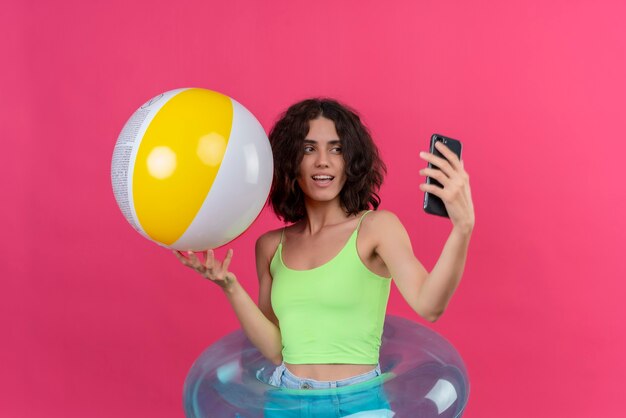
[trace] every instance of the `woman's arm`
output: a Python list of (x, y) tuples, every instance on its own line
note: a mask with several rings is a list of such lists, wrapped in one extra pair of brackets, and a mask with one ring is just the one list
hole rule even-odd
[[(228, 270), (233, 253), (232, 249), (229, 249), (223, 263), (215, 259), (211, 249), (206, 252), (206, 261), (202, 264), (194, 253), (188, 253), (188, 258), (178, 252), (174, 252), (182, 263), (196, 270), (204, 277), (214, 282), (220, 286), (234, 310), (245, 334), (255, 347), (269, 360), (278, 365), (282, 362), (282, 345), (280, 331), (277, 325), (265, 315), (266, 308), (260, 309), (241, 285), (234, 274)], [(259, 300), (269, 300), (269, 292), (271, 285), (271, 276), (270, 279), (270, 287), (267, 286), (267, 274), (269, 274), (269, 262), (265, 269), (263, 260), (266, 258), (260, 244), (262, 237), (257, 242), (256, 248), (257, 270), (266, 277), (259, 276), (260, 281)], [(276, 318), (272, 312), (270, 317)]]
[(396, 216), (388, 212), (382, 211), (375, 217), (376, 225), (371, 226), (378, 231), (385, 231), (380, 237), (375, 251), (382, 258), (390, 272), (400, 292), (409, 305), (421, 316), (430, 321), (435, 322), (444, 312), (461, 279), (466, 261), (469, 243), (475, 220), (468, 175), (463, 168), (463, 164), (444, 144), (436, 143), (438, 148), (448, 161), (437, 157), (429, 153), (420, 153), (422, 158), (441, 169), (421, 169), (420, 174), (432, 177), (439, 181), (444, 187), (421, 184), (420, 189), (438, 196), (443, 200), (450, 217), (453, 227), (436, 264), (429, 274), (421, 263), (415, 258), (407, 232)]

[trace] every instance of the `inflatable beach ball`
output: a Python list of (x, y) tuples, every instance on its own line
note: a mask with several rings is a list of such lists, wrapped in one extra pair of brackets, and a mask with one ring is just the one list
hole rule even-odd
[(245, 231), (258, 215), (266, 202), (272, 180), (273, 164), (271, 147), (262, 126), (248, 110), (230, 97), (207, 89), (188, 88), (169, 91), (153, 98), (140, 107), (128, 120), (117, 139), (112, 158), (111, 177), (115, 198), (125, 218), (143, 236), (167, 248), (199, 251), (218, 247), (232, 240)]

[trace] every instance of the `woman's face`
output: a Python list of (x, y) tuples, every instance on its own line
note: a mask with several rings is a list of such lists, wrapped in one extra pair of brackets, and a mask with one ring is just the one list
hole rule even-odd
[(317, 201), (329, 201), (337, 199), (346, 181), (345, 167), (340, 140), (333, 121), (322, 117), (309, 121), (309, 131), (303, 142), (304, 153), (297, 178), (298, 183), (307, 198)]

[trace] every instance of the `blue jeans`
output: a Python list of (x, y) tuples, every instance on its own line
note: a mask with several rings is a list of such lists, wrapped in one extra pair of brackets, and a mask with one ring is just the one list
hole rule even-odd
[[(374, 370), (352, 377), (335, 381), (321, 381), (297, 377), (293, 374), (282, 364), (276, 368), (269, 380), (269, 384), (282, 389), (272, 392), (265, 406), (265, 418), (291, 418), (318, 417), (322, 418), (347, 417), (353, 414), (368, 411), (367, 417), (390, 417), (394, 415), (391, 409), (384, 392), (382, 379), (376, 379), (382, 374), (379, 364)], [(312, 391), (306, 389), (318, 389)]]

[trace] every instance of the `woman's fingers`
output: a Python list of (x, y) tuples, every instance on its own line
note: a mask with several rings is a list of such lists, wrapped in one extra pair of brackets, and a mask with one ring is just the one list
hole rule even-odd
[(230, 248), (227, 252), (226, 256), (223, 263), (223, 270), (227, 272), (233, 255), (233, 250), (231, 249)]
[[(233, 254), (233, 250), (229, 249), (223, 262), (217, 261), (213, 250), (207, 250), (206, 252), (202, 252), (200, 258), (195, 252), (191, 251), (184, 252), (176, 250), (172, 251), (175, 255), (184, 265), (194, 269), (197, 272), (205, 278), (210, 280), (224, 288), (233, 281), (229, 279), (229, 275), (235, 277), (228, 270)], [(202, 259), (202, 254), (204, 257), (204, 262)]]
[(427, 152), (421, 152), (420, 157), (433, 165), (444, 173), (448, 178), (458, 174), (464, 175), (464, 167), (463, 162), (459, 159), (457, 155), (441, 142), (437, 142), (435, 146), (439, 152), (443, 155), (444, 158), (435, 155)]
[(446, 159), (442, 158), (430, 153), (425, 152), (421, 152), (420, 157), (431, 164), (437, 168), (434, 169), (440, 169), (448, 177), (454, 174), (454, 170), (450, 163)]
[(190, 263), (188, 259), (178, 250), (174, 250), (172, 251), (174, 254), (182, 264), (186, 266), (190, 266)]
[(474, 213), (470, 187), (469, 176), (465, 170), (463, 161), (446, 146), (440, 142), (434, 145), (444, 158), (438, 157), (430, 153), (424, 152), (420, 153), (420, 157), (440, 169), (431, 168), (427, 168), (420, 170), (420, 174), (431, 178), (438, 181), (443, 187), (432, 184), (420, 184), (419, 186), (422, 191), (430, 193), (442, 199), (448, 212), (450, 219), (455, 226), (467, 227), (471, 230), (474, 224)]
[(444, 189), (440, 187), (433, 184), (420, 184), (419, 187), (423, 192), (426, 192), (434, 195), (440, 198), (445, 202), (446, 200), (444, 193), (445, 193)]
[(429, 177), (438, 181), (445, 187), (448, 183), (449, 179), (449, 177), (444, 174), (441, 170), (430, 168), (425, 168), (419, 171), (420, 175)]
[(214, 268), (214, 264), (215, 260), (214, 257), (214, 253), (212, 249), (210, 249), (206, 251), (205, 264), (206, 269), (211, 270)]
[[(458, 159), (457, 155), (441, 142), (437, 142), (435, 145), (437, 149), (446, 158), (442, 158), (430, 153), (424, 152), (420, 152), (420, 157), (436, 167), (431, 168), (425, 168), (420, 170), (420, 174), (436, 180), (442, 185), (445, 190), (450, 191), (452, 195), (457, 191), (452, 189), (465, 187), (469, 182), (469, 177), (465, 171), (463, 161)], [(436, 189), (432, 191), (439, 196)]]
[(202, 264), (194, 252), (190, 250), (190, 251), (187, 252), (189, 259), (191, 262), (193, 267), (197, 269), (197, 267), (201, 266)]
[(457, 170), (462, 167), (459, 159), (457, 155), (452, 151), (444, 144), (439, 141), (435, 143), (435, 146), (439, 152), (441, 152), (449, 164), (453, 169)]

